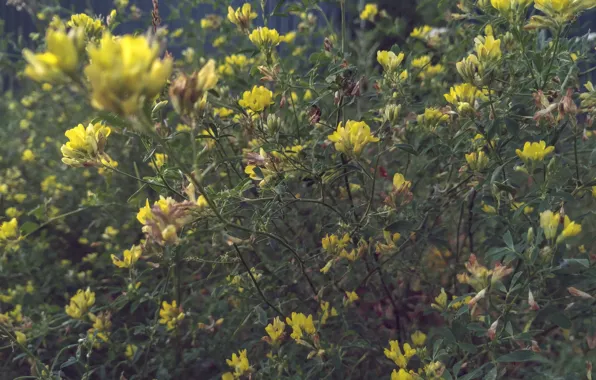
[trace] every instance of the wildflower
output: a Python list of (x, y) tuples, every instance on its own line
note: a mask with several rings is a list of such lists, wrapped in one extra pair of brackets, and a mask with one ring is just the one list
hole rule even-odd
[(10, 221), (5, 221), (0, 224), (0, 241), (9, 241), (18, 240), (19, 236), (19, 232), (17, 219), (13, 217)]
[(444, 94), (446, 101), (456, 106), (460, 113), (472, 110), (473, 111), (475, 107), (476, 100), (487, 100), (488, 91), (484, 90), (480, 90), (473, 85), (467, 83), (456, 85), (450, 88), (450, 92), (448, 94)]
[(282, 38), (279, 34), (277, 30), (264, 27), (259, 27), (252, 31), (249, 36), (250, 41), (261, 50), (269, 51), (272, 48), (278, 46), (282, 42)]
[(262, 86), (254, 86), (251, 91), (245, 91), (242, 97), (239, 101), (240, 106), (253, 112), (262, 112), (273, 103), (272, 99), (273, 95), (272, 91)]
[(580, 234), (582, 230), (582, 228), (581, 224), (574, 222), (576, 221), (571, 221), (569, 217), (565, 214), (564, 221), (564, 227), (561, 233), (557, 239), (557, 243), (559, 243), (568, 238), (576, 236)]
[(585, 299), (594, 299), (594, 297), (589, 294), (574, 287), (568, 287), (567, 289), (569, 293), (573, 296), (578, 297)]
[(409, 359), (416, 354), (416, 350), (412, 348), (408, 343), (403, 344), (403, 353), (397, 340), (393, 340), (389, 342), (390, 346), (390, 349), (384, 348), (384, 353), (386, 357), (394, 362), (399, 368), (406, 369)]
[(133, 344), (127, 344), (125, 350), (125, 355), (128, 360), (131, 361), (133, 360), (138, 350), (138, 346), (137, 346)]
[(578, 14), (588, 9), (594, 8), (596, 5), (593, 1), (587, 0), (535, 0), (534, 4), (535, 8), (539, 10), (549, 17), (560, 23), (568, 22)]
[(482, 150), (478, 150), (480, 151), (470, 153), (465, 155), (465, 158), (471, 170), (479, 172), (483, 170), (487, 167), (489, 163), (489, 159)]
[(486, 288), (489, 284), (489, 277), (491, 284), (510, 274), (513, 270), (513, 268), (509, 268), (497, 262), (492, 270), (490, 270), (486, 267), (480, 264), (474, 254), (472, 254), (465, 266), (468, 273), (457, 274), (457, 278), (460, 283), (465, 283), (471, 285), (475, 290)]
[(512, 14), (512, 12), (517, 12), (526, 9), (532, 2), (532, 0), (491, 0), (491, 5), (502, 15), (509, 18)]
[(359, 296), (358, 295), (355, 291), (351, 291), (351, 292), (346, 291), (345, 293), (344, 306), (348, 306), (352, 305), (355, 301), (359, 300)]
[(87, 38), (92, 38), (99, 37), (103, 31), (104, 27), (100, 19), (94, 19), (83, 13), (71, 15), (71, 19), (67, 22), (67, 26), (71, 28), (75, 28), (79, 27), (83, 29)]
[(162, 306), (159, 312), (160, 319), (159, 323), (167, 326), (167, 330), (171, 330), (175, 329), (178, 324), (185, 318), (185, 314), (183, 311), (181, 306), (178, 308), (177, 303), (174, 299), (171, 304), (166, 301), (162, 301)]
[(378, 63), (382, 66), (385, 71), (389, 73), (393, 73), (399, 67), (403, 60), (405, 56), (403, 52), (402, 52), (397, 55), (391, 51), (377, 51), (377, 59)]
[(411, 340), (415, 347), (421, 347), (425, 344), (427, 336), (422, 332), (418, 330), (411, 335)]
[(144, 208), (141, 208), (137, 214), (137, 220), (144, 225), (142, 229), (145, 234), (153, 241), (161, 245), (172, 244), (178, 244), (178, 231), (189, 221), (190, 215), (188, 211), (197, 205), (189, 201), (177, 202), (169, 197), (167, 198), (161, 197), (151, 208), (147, 199)]
[(234, 110), (224, 107), (219, 107), (221, 108), (216, 108), (212, 111), (214, 111), (214, 116), (216, 116), (222, 119), (225, 119), (233, 115), (234, 114)]
[(316, 335), (316, 330), (313, 321), (312, 315), (308, 315), (308, 317), (302, 313), (297, 313), (293, 312), (291, 316), (286, 318), (286, 323), (292, 328), (292, 332), (291, 337), (297, 341), (302, 340), (304, 333), (310, 336)]
[(88, 338), (94, 342), (94, 347), (99, 348), (103, 342), (104, 343), (108, 342), (111, 328), (112, 327), (111, 318), (111, 314), (108, 312), (103, 312), (96, 316), (96, 315), (89, 313), (89, 317), (93, 324), (92, 328), (88, 330)]
[(67, 35), (65, 31), (59, 30), (48, 29), (46, 37), (47, 45), (47, 51), (42, 53), (34, 53), (27, 49), (23, 49), (23, 55), (28, 64), (24, 70), (25, 75), (38, 82), (59, 83), (64, 82), (70, 76), (74, 75), (79, 63), (77, 44), (75, 38), (74, 31)]
[(264, 338), (268, 343), (274, 345), (279, 343), (283, 337), (285, 328), (285, 323), (280, 320), (278, 316), (272, 321), (274, 322), (269, 324), (264, 328), (268, 335), (269, 336)]
[(328, 302), (322, 302), (321, 305), (321, 309), (323, 313), (321, 317), (321, 325), (325, 325), (329, 317), (333, 317), (338, 315), (338, 313), (335, 307), (330, 307), (330, 303)]
[(35, 155), (32, 150), (28, 149), (25, 149), (22, 153), (21, 158), (23, 162), (31, 162), (35, 160), (36, 159)]
[(377, 4), (371, 3), (365, 5), (364, 9), (361, 11), (360, 15), (360, 19), (368, 21), (373, 22), (378, 13), (379, 13)]
[(27, 338), (25, 334), (19, 331), (15, 331), (15, 335), (16, 339), (19, 344), (24, 345), (26, 344)]
[(396, 232), (392, 235), (390, 231), (384, 230), (383, 235), (385, 242), (384, 244), (377, 241), (376, 248), (376, 253), (381, 254), (396, 250), (398, 248), (396, 245), (397, 241), (401, 238), (401, 234)]
[(425, 25), (421, 27), (415, 27), (412, 32), (411, 31), (410, 37), (414, 38), (423, 39), (423, 40), (427, 38), (431, 32), (432, 31), (432, 27), (427, 25)]
[(210, 14), (200, 20), (200, 25), (202, 29), (210, 30), (214, 30), (219, 29), (222, 23), (222, 18), (218, 15), (214, 14)]
[(65, 307), (66, 314), (75, 319), (82, 319), (86, 315), (88, 311), (95, 303), (95, 293), (91, 292), (89, 288), (85, 290), (79, 289), (75, 295), (70, 299), (69, 305)]
[(173, 107), (179, 113), (185, 115), (190, 114), (192, 111), (200, 108), (201, 103), (206, 101), (208, 91), (214, 88), (218, 81), (218, 77), (216, 73), (215, 64), (215, 60), (209, 60), (201, 69), (200, 71), (196, 72), (189, 76), (182, 74), (175, 79), (170, 87), (169, 92)]
[(113, 254), (111, 256), (112, 261), (114, 265), (120, 268), (129, 268), (133, 266), (137, 262), (140, 257), (142, 253), (142, 247), (138, 245), (134, 245), (129, 249), (124, 250), (123, 255), (123, 260), (122, 260)]
[(168, 157), (166, 154), (159, 153), (155, 153), (153, 156), (155, 163), (150, 161), (149, 166), (157, 170), (164, 166), (167, 161)]
[(396, 173), (393, 178), (393, 182), (392, 180), (394, 190), (397, 191), (401, 191), (409, 189), (411, 186), (411, 181), (407, 181), (403, 175), (399, 173)]
[(363, 121), (358, 122), (352, 120), (348, 120), (344, 127), (342, 122), (340, 122), (335, 132), (327, 137), (329, 140), (335, 143), (336, 150), (349, 156), (358, 157), (366, 145), (370, 143), (378, 142), (379, 138), (371, 136), (370, 127)]
[(65, 132), (65, 136), (70, 140), (66, 144), (62, 145), (61, 150), (63, 157), (61, 161), (70, 166), (77, 167), (94, 165), (99, 166), (112, 161), (104, 151), (105, 146), (107, 142), (107, 138), (111, 132), (110, 128), (99, 123), (92, 124), (90, 123), (86, 128), (81, 124)]
[(226, 363), (235, 371), (232, 373), (228, 372), (223, 375), (222, 380), (234, 379), (238, 379), (243, 376), (248, 374), (252, 371), (247, 357), (247, 349), (238, 352), (238, 356), (236, 353), (232, 354), (232, 359), (226, 359)]
[(423, 114), (417, 116), (417, 120), (418, 124), (434, 132), (438, 126), (442, 123), (449, 121), (449, 115), (445, 114), (440, 110), (436, 108), (430, 107), (431, 108), (426, 108)]
[(486, 296), (487, 288), (485, 288), (481, 290), (468, 302), (468, 306), (471, 307), (475, 305), (475, 304)]
[(414, 376), (403, 368), (400, 368), (399, 371), (395, 369), (393, 371), (391, 375), (391, 379), (389, 380), (414, 380)]
[(92, 90), (92, 104), (96, 109), (114, 112), (122, 116), (136, 115), (143, 101), (155, 97), (163, 88), (172, 71), (173, 60), (170, 56), (162, 60), (158, 59), (159, 47), (157, 43), (143, 36), (135, 36), (127, 35), (115, 38), (107, 31), (102, 37), (98, 46), (90, 43), (88, 50), (90, 64), (86, 66), (85, 72), (90, 82)]
[(340, 240), (336, 234), (329, 235), (327, 234), (322, 240), (322, 248), (329, 254), (336, 254), (346, 247), (350, 241), (350, 235), (346, 233)]
[(484, 37), (477, 37), (474, 39), (475, 45), (475, 50), (479, 61), (484, 63), (498, 61), (501, 57), (502, 53), (500, 47), (501, 41), (498, 39), (496, 39), (491, 35)]
[(288, 43), (289, 44), (293, 43), (297, 35), (298, 34), (294, 31), (292, 31), (282, 36), (281, 37), (282, 42)]
[(423, 68), (427, 66), (431, 63), (431, 59), (430, 56), (426, 55), (419, 57), (412, 60), (411, 63), (412, 67), (419, 68)]
[(331, 269), (333, 262), (333, 260), (329, 260), (325, 265), (324, 267), (320, 269), (320, 272), (324, 274), (329, 273), (327, 272)]
[(495, 215), (497, 212), (495, 207), (484, 203), (482, 203), (482, 211), (486, 213)]
[(358, 257), (357, 252), (355, 249), (353, 249), (349, 252), (345, 249), (344, 249), (339, 253), (339, 257), (344, 258), (351, 262), (355, 261), (357, 258)]
[(243, 31), (247, 31), (251, 24), (251, 21), (257, 17), (257, 13), (252, 11), (252, 7), (250, 3), (244, 3), (243, 6), (235, 10), (230, 6), (228, 8), (228, 20), (234, 24)]
[(554, 146), (548, 146), (547, 148), (545, 141), (541, 140), (543, 141), (533, 143), (527, 142), (524, 145), (523, 150), (516, 149), (516, 154), (527, 164), (530, 162), (540, 162), (544, 160), (546, 156), (554, 151)]

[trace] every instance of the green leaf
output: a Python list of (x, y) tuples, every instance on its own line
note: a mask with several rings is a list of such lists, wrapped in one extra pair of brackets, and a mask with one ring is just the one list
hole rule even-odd
[(510, 250), (515, 251), (515, 247), (513, 241), (512, 235), (510, 231), (507, 231), (503, 236), (504, 241), (507, 246)]
[(567, 329), (571, 328), (572, 324), (571, 320), (561, 312), (556, 312), (552, 313), (549, 313), (546, 319), (556, 325), (562, 328)]
[(496, 380), (497, 378), (497, 367), (494, 367), (485, 375), (484, 380)]
[(39, 225), (38, 224), (33, 222), (27, 221), (20, 227), (20, 231), (21, 235), (26, 235), (34, 231), (39, 228)]
[(542, 362), (546, 359), (534, 352), (530, 350), (523, 350), (519, 351), (515, 351), (504, 355), (495, 360), (500, 363), (526, 362), (533, 361), (538, 361)]
[(418, 152), (416, 151), (412, 145), (408, 144), (396, 144), (396, 146), (397, 148), (402, 150), (415, 156), (418, 156)]

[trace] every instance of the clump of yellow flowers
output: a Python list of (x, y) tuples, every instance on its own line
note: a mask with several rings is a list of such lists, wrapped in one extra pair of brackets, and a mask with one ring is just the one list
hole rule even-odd
[(265, 328), (265, 330), (268, 336), (263, 338), (263, 340), (272, 345), (276, 345), (280, 343), (284, 336), (284, 332), (286, 324), (281, 321), (279, 317), (276, 317), (272, 323), (268, 324)]
[[(546, 239), (551, 241), (557, 236), (556, 243), (558, 244), (571, 237), (579, 235), (582, 230), (582, 225), (570, 220), (569, 216), (566, 215), (563, 217), (558, 213), (557, 214), (549, 210), (540, 213), (540, 226), (543, 230)], [(557, 238), (558, 228), (562, 220), (563, 224), (563, 229)]]
[(236, 25), (239, 29), (243, 31), (247, 31), (250, 27), (251, 21), (257, 17), (257, 13), (252, 11), (252, 7), (250, 3), (245, 3), (239, 8), (235, 10), (230, 6), (228, 8), (228, 13), (227, 17), (229, 21)]
[(465, 158), (468, 164), (469, 168), (473, 171), (479, 172), (485, 169), (489, 165), (489, 160), (484, 151), (480, 150), (479, 151), (470, 153), (465, 155)]
[(69, 305), (65, 306), (65, 310), (66, 314), (75, 319), (80, 319), (84, 318), (87, 314), (89, 310), (95, 303), (95, 293), (88, 288), (85, 290), (79, 289), (75, 295), (70, 299)]
[(364, 6), (364, 7), (360, 14), (360, 18), (361, 20), (374, 21), (375, 17), (378, 15), (379, 11), (378, 9), (378, 5), (374, 3), (369, 3)]
[(462, 84), (459, 84), (451, 87), (449, 93), (444, 95), (446, 101), (457, 107), (458, 113), (463, 114), (474, 112), (477, 100), (481, 100), (484, 101), (488, 99), (488, 91), (479, 89), (475, 86), (469, 83)]
[(200, 105), (206, 101), (208, 91), (214, 89), (218, 81), (218, 77), (216, 73), (215, 60), (209, 60), (198, 72), (194, 72), (192, 75), (180, 74), (173, 82), (169, 90), (170, 99), (175, 110), (182, 115), (189, 115), (200, 107)]
[(159, 323), (167, 326), (167, 330), (174, 330), (182, 321), (185, 317), (185, 313), (183, 311), (181, 306), (178, 308), (177, 303), (174, 299), (171, 304), (166, 301), (162, 301), (162, 306), (159, 312), (160, 319)]
[(27, 49), (23, 50), (23, 55), (28, 64), (25, 69), (25, 75), (38, 82), (57, 83), (62, 83), (68, 81), (70, 77), (74, 75), (78, 67), (79, 61), (79, 51), (82, 43), (80, 30), (73, 29), (68, 33), (62, 28), (58, 30), (48, 29), (46, 37), (47, 45), (47, 51), (42, 53), (34, 53)]
[(298, 342), (303, 340), (305, 334), (312, 338), (316, 333), (316, 328), (315, 328), (312, 315), (308, 315), (308, 317), (302, 313), (297, 313), (293, 312), (290, 317), (286, 317), (286, 322), (292, 329), (291, 337)]
[(8, 221), (5, 221), (0, 224), (0, 242), (7, 242), (16, 241), (19, 239), (20, 235), (18, 227), (18, 223), (17, 219), (13, 217), (13, 218)]
[(61, 147), (61, 152), (63, 156), (62, 161), (66, 164), (73, 167), (110, 165), (111, 159), (104, 151), (107, 139), (111, 132), (111, 128), (98, 123), (90, 123), (86, 128), (81, 124), (65, 132), (65, 136), (70, 140)]
[(256, 46), (260, 49), (266, 51), (270, 51), (274, 47), (278, 46), (283, 40), (276, 29), (270, 29), (266, 27), (258, 27), (251, 32), (249, 36), (250, 41)]
[(526, 28), (530, 29), (539, 28), (549, 28), (555, 30), (570, 21), (583, 11), (596, 7), (596, 3), (591, 0), (534, 0), (534, 7), (545, 15), (536, 15), (532, 16)]
[(226, 363), (235, 371), (233, 372), (227, 372), (222, 375), (222, 380), (230, 380), (239, 379), (243, 376), (250, 374), (252, 371), (250, 364), (247, 357), (247, 349), (238, 352), (238, 356), (236, 353), (233, 353), (231, 359), (226, 359)]
[(134, 245), (129, 249), (124, 250), (123, 255), (123, 259), (118, 258), (118, 257), (112, 253), (111, 258), (114, 265), (120, 268), (130, 268), (134, 266), (134, 265), (142, 255), (142, 247), (138, 245)]
[(254, 86), (251, 91), (245, 91), (242, 97), (239, 101), (239, 105), (251, 112), (258, 113), (263, 111), (270, 106), (273, 102), (273, 95), (272, 91), (263, 86)]
[(113, 112), (122, 116), (133, 116), (137, 114), (144, 101), (150, 100), (158, 94), (164, 86), (171, 73), (173, 63), (172, 58), (158, 59), (159, 46), (153, 37), (125, 35), (121, 37), (114, 37), (107, 31), (102, 37), (98, 46), (91, 42), (88, 47), (88, 53), (90, 60), (84, 71), (88, 78), (91, 86), (91, 103), (95, 108)]
[(89, 38), (93, 38), (101, 36), (101, 35), (104, 30), (104, 26), (100, 19), (94, 19), (83, 13), (77, 14), (71, 16), (70, 20), (67, 22), (67, 26), (73, 28), (81, 28), (85, 31), (85, 35)]
[(171, 198), (160, 197), (151, 208), (147, 199), (145, 206), (138, 211), (137, 215), (137, 219), (143, 226), (142, 231), (154, 242), (160, 245), (177, 244), (179, 240), (178, 235), (179, 230), (189, 222), (189, 210), (198, 206), (197, 204), (188, 201), (178, 202)]
[(366, 122), (362, 121), (358, 121), (348, 120), (344, 126), (343, 122), (340, 122), (335, 132), (327, 137), (329, 140), (335, 143), (335, 149), (340, 152), (345, 154), (350, 157), (355, 158), (360, 156), (365, 146), (371, 143), (379, 142), (379, 138), (372, 136), (370, 128)]

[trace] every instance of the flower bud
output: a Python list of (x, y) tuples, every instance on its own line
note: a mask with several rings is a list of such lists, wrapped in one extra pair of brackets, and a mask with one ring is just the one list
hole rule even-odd
[(281, 121), (280, 117), (274, 114), (270, 114), (267, 116), (266, 127), (268, 132), (272, 135), (274, 135), (280, 130), (281, 126)]
[(384, 122), (390, 123), (390, 125), (394, 125), (398, 124), (400, 109), (401, 111), (401, 105), (390, 104), (385, 107), (383, 114), (384, 119)]

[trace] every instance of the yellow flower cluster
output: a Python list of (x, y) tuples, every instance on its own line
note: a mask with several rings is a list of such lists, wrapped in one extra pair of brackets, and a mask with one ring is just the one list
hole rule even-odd
[(213, 89), (217, 85), (218, 79), (214, 60), (209, 60), (198, 72), (194, 72), (191, 76), (184, 74), (179, 75), (173, 82), (169, 90), (170, 99), (175, 110), (182, 115), (188, 115), (202, 107), (206, 101), (207, 97), (208, 91)]
[(105, 29), (100, 19), (94, 19), (83, 13), (77, 14), (71, 16), (70, 20), (67, 22), (67, 26), (71, 28), (82, 28), (85, 32), (86, 38), (92, 38), (99, 37)]
[(398, 367), (402, 369), (406, 369), (408, 362), (416, 353), (416, 349), (412, 348), (409, 343), (403, 343), (403, 353), (401, 349), (399, 342), (396, 340), (389, 341), (390, 347), (389, 349), (385, 348), (384, 353), (386, 357), (394, 362)]
[(70, 303), (65, 308), (66, 314), (75, 319), (82, 319), (86, 315), (89, 310), (95, 303), (95, 293), (88, 288), (85, 290), (79, 289), (75, 295), (70, 299)]
[(540, 227), (543, 229), (546, 239), (551, 240), (557, 236), (558, 229), (561, 219), (563, 219), (563, 229), (556, 240), (557, 245), (562, 242), (567, 238), (574, 237), (580, 234), (582, 230), (581, 224), (571, 221), (569, 217), (566, 215), (562, 218), (560, 214), (548, 210), (540, 213)]
[(42, 53), (34, 53), (27, 49), (23, 50), (23, 55), (28, 64), (27, 65), (24, 72), (28, 77), (38, 82), (59, 83), (66, 82), (70, 76), (74, 75), (79, 63), (79, 56), (78, 52), (80, 43), (77, 39), (76, 31), (72, 30), (68, 35), (64, 30), (58, 30), (48, 29), (46, 37), (47, 45), (47, 51)]
[(451, 87), (449, 93), (444, 95), (446, 101), (456, 106), (459, 113), (473, 111), (477, 100), (487, 100), (488, 91), (479, 89), (475, 86), (468, 83), (460, 84)]
[(104, 151), (107, 139), (111, 132), (110, 128), (99, 123), (92, 124), (90, 123), (86, 128), (81, 124), (65, 132), (65, 136), (70, 140), (61, 147), (61, 152), (63, 156), (62, 161), (66, 164), (73, 167), (110, 165), (112, 160)]
[(285, 323), (281, 321), (279, 317), (277, 317), (272, 321), (274, 322), (269, 324), (264, 328), (268, 335), (269, 336), (264, 338), (270, 345), (275, 345), (279, 343), (283, 337), (285, 328)]
[(178, 308), (177, 303), (174, 299), (171, 304), (166, 301), (162, 301), (162, 306), (159, 312), (160, 316), (159, 323), (167, 326), (167, 330), (174, 330), (177, 326), (185, 317), (184, 313), (181, 306)]
[(144, 207), (140, 209), (137, 215), (137, 220), (144, 225), (142, 229), (150, 239), (160, 245), (172, 244), (174, 245), (178, 243), (178, 232), (189, 220), (190, 215), (188, 211), (193, 208), (197, 207), (197, 203), (187, 201), (181, 202), (177, 202), (173, 199), (169, 197), (168, 198), (160, 197), (160, 199), (154, 203), (153, 207), (150, 207), (148, 198)]
[(11, 220), (2, 222), (0, 225), (0, 242), (14, 241), (18, 240), (20, 235), (18, 227), (18, 222), (16, 218), (12, 218)]
[(248, 30), (251, 24), (251, 21), (257, 17), (257, 13), (252, 11), (252, 7), (250, 3), (244, 3), (243, 6), (235, 10), (230, 6), (228, 9), (228, 20), (234, 24), (240, 29), (244, 31)]
[(362, 20), (366, 20), (372, 22), (373, 22), (376, 16), (379, 14), (378, 5), (373, 3), (368, 3), (370, 4), (366, 4), (360, 14), (360, 19)]
[(226, 359), (226, 363), (234, 370), (233, 374), (232, 372), (223, 373), (222, 380), (228, 380), (239, 379), (243, 376), (250, 374), (252, 370), (249, 363), (247, 356), (247, 350), (242, 350), (238, 352), (238, 356), (235, 352), (230, 359)]
[(93, 322), (93, 326), (89, 329), (87, 334), (89, 340), (93, 342), (93, 346), (96, 348), (100, 348), (102, 343), (107, 343), (109, 339), (111, 327), (112, 327), (111, 318), (111, 314), (108, 312), (103, 312), (96, 316), (92, 313), (89, 313), (89, 319)]
[(268, 89), (262, 86), (254, 86), (251, 91), (245, 91), (243, 94), (242, 99), (239, 100), (239, 105), (248, 110), (256, 113), (264, 111), (267, 108), (273, 103), (273, 93)]
[(551, 154), (554, 150), (554, 146), (548, 146), (547, 148), (545, 141), (529, 143), (531, 142), (525, 142), (522, 150), (516, 148), (516, 153), (526, 164), (540, 162), (544, 160), (547, 155)]
[(479, 151), (470, 153), (465, 155), (466, 160), (470, 169), (474, 171), (479, 172), (483, 170), (487, 167), (489, 163), (489, 159), (486, 155), (484, 151), (480, 150)]
[(348, 120), (344, 126), (342, 122), (340, 122), (335, 132), (327, 137), (329, 140), (335, 143), (335, 149), (340, 152), (346, 154), (347, 156), (356, 158), (360, 156), (364, 147), (370, 143), (374, 143), (379, 141), (380, 139), (371, 135), (370, 128), (366, 122), (362, 121), (358, 121)]
[(378, 63), (382, 66), (385, 71), (390, 73), (395, 72), (402, 62), (405, 56), (403, 52), (401, 52), (397, 55), (391, 51), (377, 51), (377, 59)]
[(123, 255), (123, 259), (119, 258), (113, 254), (111, 256), (112, 261), (114, 265), (120, 268), (131, 268), (138, 260), (142, 254), (142, 247), (138, 245), (134, 245), (129, 249), (124, 250)]
[(269, 51), (272, 48), (278, 46), (282, 41), (283, 43), (283, 38), (279, 35), (278, 31), (274, 29), (270, 29), (266, 27), (259, 27), (251, 32), (249, 36), (250, 41), (261, 50)]
[(418, 125), (422, 126), (427, 129), (433, 132), (437, 129), (439, 125), (448, 121), (449, 121), (449, 116), (437, 108), (431, 107), (430, 108), (426, 108), (423, 114), (417, 116), (417, 121)]
[(107, 31), (102, 37), (98, 46), (91, 43), (88, 47), (90, 63), (85, 69), (92, 91), (91, 103), (96, 109), (111, 111), (123, 116), (129, 116), (137, 114), (144, 101), (152, 99), (162, 90), (171, 73), (173, 62), (172, 58), (158, 59), (159, 47), (156, 42), (143, 36), (137, 36), (125, 35), (121, 37), (114, 37)]
[(302, 313), (297, 313), (293, 312), (290, 317), (286, 317), (286, 322), (292, 329), (291, 337), (297, 341), (301, 341), (305, 333), (311, 337), (316, 334), (316, 328), (315, 328), (312, 315), (308, 315), (308, 317)]

